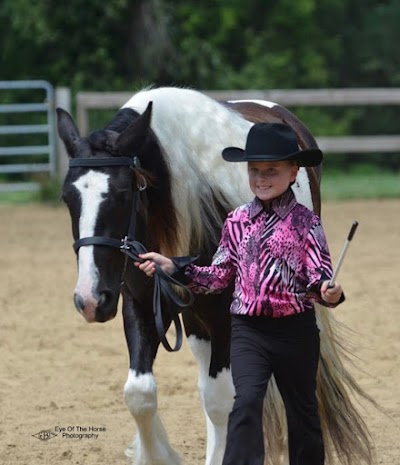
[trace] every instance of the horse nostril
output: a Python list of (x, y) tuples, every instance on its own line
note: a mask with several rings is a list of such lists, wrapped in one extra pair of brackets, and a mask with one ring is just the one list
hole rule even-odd
[(116, 305), (115, 300), (112, 291), (107, 289), (101, 292), (99, 296), (97, 307), (96, 316), (96, 321), (100, 322), (104, 322), (110, 320), (115, 316), (116, 312)]
[(74, 302), (76, 309), (80, 312), (82, 312), (84, 308), (84, 302), (81, 296), (77, 294), (74, 294)]
[(108, 289), (102, 291), (99, 295), (99, 296), (97, 304), (97, 311), (99, 312), (99, 316), (106, 316), (110, 312), (113, 300), (113, 292)]
[(102, 306), (106, 303), (110, 296), (110, 291), (105, 291), (100, 294), (100, 297), (98, 301), (98, 305), (99, 307)]

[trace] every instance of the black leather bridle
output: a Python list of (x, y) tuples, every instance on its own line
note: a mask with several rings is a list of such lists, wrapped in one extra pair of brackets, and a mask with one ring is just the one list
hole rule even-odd
[[(153, 310), (157, 332), (160, 340), (166, 350), (170, 352), (174, 352), (179, 350), (182, 344), (183, 337), (182, 326), (179, 316), (180, 311), (189, 306), (193, 303), (194, 297), (191, 291), (185, 286), (167, 274), (156, 264), (156, 269), (154, 277)], [(143, 177), (143, 183), (137, 186), (138, 188), (133, 194), (130, 223), (127, 235), (122, 239), (99, 236), (80, 238), (74, 242), (73, 247), (77, 254), (80, 247), (92, 245), (117, 248), (126, 255), (124, 267), (122, 275), (122, 285), (127, 265), (128, 257), (138, 262), (144, 262), (138, 255), (148, 252), (143, 244), (135, 240), (137, 216), (141, 199), (140, 197), (145, 195), (145, 190), (147, 186), (146, 180)], [(105, 158), (73, 158), (69, 160), (69, 168), (82, 167), (96, 168), (105, 167), (117, 167), (126, 166), (132, 169), (140, 168), (140, 163), (137, 157), (109, 157)], [(168, 307), (174, 307), (170, 311), (170, 315), (176, 329), (176, 339), (174, 347), (171, 347), (166, 337), (166, 332), (163, 321), (161, 303), (161, 296), (162, 294), (172, 301), (173, 305)], [(173, 284), (182, 288), (187, 299), (185, 301), (178, 297), (169, 284)]]

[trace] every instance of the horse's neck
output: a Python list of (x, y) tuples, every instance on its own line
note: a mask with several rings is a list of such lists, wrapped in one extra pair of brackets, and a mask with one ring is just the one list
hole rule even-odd
[(297, 202), (305, 206), (312, 211), (314, 210), (313, 197), (312, 192), (312, 188), (307, 170), (304, 168), (300, 168), (298, 172), (296, 180), (292, 187), (292, 189), (295, 195)]

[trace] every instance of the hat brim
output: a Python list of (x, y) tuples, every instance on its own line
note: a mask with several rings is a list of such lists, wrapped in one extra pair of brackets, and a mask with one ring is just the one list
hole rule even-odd
[(306, 167), (312, 167), (321, 164), (323, 156), (321, 150), (314, 148), (310, 148), (298, 151), (288, 155), (260, 154), (248, 154), (243, 149), (236, 147), (227, 147), (222, 152), (222, 156), (224, 160), (229, 162), (270, 161), (274, 161), (295, 160), (299, 166)]

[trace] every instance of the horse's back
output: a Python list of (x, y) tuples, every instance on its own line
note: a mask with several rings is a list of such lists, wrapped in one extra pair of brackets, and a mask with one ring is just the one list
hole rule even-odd
[[(221, 156), (222, 150), (228, 146), (245, 147), (247, 134), (253, 124), (257, 122), (283, 122), (292, 126), (298, 136), (300, 148), (316, 146), (315, 140), (301, 121), (287, 109), (275, 103), (257, 100), (253, 101), (241, 101), (219, 102), (198, 91), (183, 88), (165, 87), (144, 90), (134, 95), (124, 106), (142, 113), (149, 102), (153, 100), (152, 128), (160, 142), (166, 155), (169, 159), (172, 174), (181, 191), (176, 193), (178, 198), (182, 196), (194, 201), (204, 193), (205, 186), (209, 186), (210, 194), (216, 195), (222, 202), (225, 198), (226, 208), (233, 208), (251, 200), (252, 194), (248, 185), (246, 163), (226, 163)], [(319, 172), (301, 169), (298, 186), (294, 188), (297, 199), (309, 208), (319, 211)], [(309, 181), (310, 175), (314, 178), (311, 186)]]

